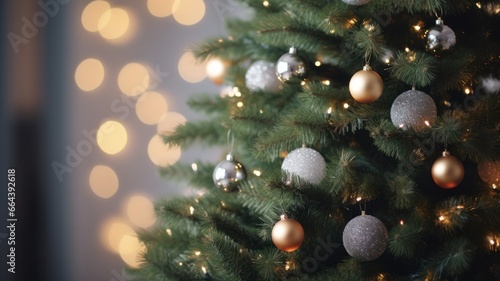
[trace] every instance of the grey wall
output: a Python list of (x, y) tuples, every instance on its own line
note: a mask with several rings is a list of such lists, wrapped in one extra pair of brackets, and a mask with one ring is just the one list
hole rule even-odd
[[(160, 178), (158, 168), (150, 160), (147, 153), (148, 142), (156, 132), (156, 126), (145, 125), (137, 118), (133, 106), (125, 117), (111, 108), (112, 103), (123, 96), (115, 82), (121, 67), (130, 62), (140, 62), (150, 68), (169, 73), (155, 90), (167, 98), (168, 110), (183, 114), (188, 120), (203, 119), (202, 115), (189, 109), (186, 105), (187, 98), (202, 92), (219, 93), (219, 88), (207, 79), (194, 84), (183, 81), (177, 69), (179, 59), (187, 47), (208, 37), (224, 35), (224, 18), (244, 15), (243, 10), (228, 0), (205, 0), (206, 14), (200, 22), (191, 26), (180, 25), (172, 17), (156, 18), (149, 13), (145, 1), (108, 1), (114, 7), (120, 7), (130, 12), (137, 24), (134, 36), (124, 43), (113, 43), (85, 30), (81, 22), (82, 11), (90, 1), (44, 0), (58, 4), (58, 9), (26, 44), (21, 45), (17, 54), (7, 40), (2, 41), (2, 81), (0, 134), (8, 136), (0, 141), (0, 161), (3, 174), (6, 166), (16, 165), (23, 189), (18, 196), (24, 221), (20, 230), (19, 274), (1, 280), (107, 280), (128, 280), (122, 273), (124, 263), (119, 255), (109, 250), (101, 237), (107, 221), (117, 219), (135, 229), (126, 212), (126, 202), (132, 195), (141, 195), (153, 201), (162, 197), (188, 195), (194, 192), (188, 185)], [(103, 121), (109, 119), (119, 120), (128, 130), (128, 143), (123, 151), (115, 155), (107, 155), (95, 146), (60, 178), (54, 173), (53, 163), (66, 164), (72, 159), (68, 149), (75, 150), (82, 141), (88, 141), (81, 131), (95, 131)], [(43, 10), (37, 1), (2, 1), (0, 6), (2, 13), (1, 31), (4, 36), (11, 31), (22, 35), (23, 17), (30, 19)], [(83, 92), (75, 85), (74, 72), (79, 63), (89, 57), (99, 58), (105, 66), (105, 78), (100, 87), (90, 93)], [(105, 200), (93, 193), (89, 185), (89, 174), (93, 166), (100, 164), (112, 167), (119, 178), (119, 190), (111, 197)], [(217, 162), (223, 157), (223, 149), (209, 148), (198, 145), (183, 152), (179, 162), (192, 163), (198, 160)], [(5, 212), (3, 207), (1, 213), (0, 245), (4, 254)], [(28, 115), (23, 115), (22, 108), (30, 108)], [(1, 274), (5, 274), (5, 263), (2, 261)], [(2, 207), (6, 195), (2, 192)]]

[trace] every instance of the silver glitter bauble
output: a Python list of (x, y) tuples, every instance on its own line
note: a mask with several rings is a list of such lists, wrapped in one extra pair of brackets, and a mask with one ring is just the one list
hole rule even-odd
[(354, 218), (346, 224), (343, 234), (343, 243), (346, 250), (350, 256), (362, 261), (371, 261), (376, 259), (383, 254), (387, 246), (388, 234), (385, 225), (377, 218), (369, 215), (365, 215), (363, 211), (363, 214)]
[(456, 44), (456, 36), (454, 32), (451, 28), (444, 24), (443, 20), (439, 17), (436, 21), (436, 25), (429, 29), (426, 34), (427, 38), (427, 49), (434, 52), (441, 51), (449, 49)]
[(295, 47), (291, 47), (288, 53), (285, 54), (280, 57), (276, 65), (276, 74), (279, 80), (283, 82), (292, 83), (299, 83), (304, 80), (307, 76), (308, 72), (308, 67), (307, 63), (301, 56), (297, 55)]
[(325, 176), (325, 172), (326, 164), (324, 159), (319, 152), (315, 150), (310, 148), (303, 147), (294, 150), (287, 155), (282, 164), (281, 168), (288, 176), (290, 180), (292, 176), (297, 176), (303, 180), (311, 184), (318, 184), (322, 181)]
[(480, 162), (478, 165), (478, 172), (479, 176), (482, 180), (493, 188), (495, 189), (500, 188), (500, 160), (496, 160), (498, 161), (494, 161)]
[(213, 173), (213, 179), (216, 186), (221, 188), (224, 191), (229, 192), (237, 190), (237, 186), (240, 181), (245, 180), (247, 175), (245, 169), (241, 163), (235, 160), (231, 154), (226, 155), (226, 160), (222, 161), (218, 164), (216, 166)]
[(432, 126), (432, 125), (437, 117), (437, 111), (436, 106), (432, 98), (425, 93), (417, 90), (409, 90), (399, 95), (394, 101), (391, 108), (391, 120), (395, 126), (404, 129), (411, 127), (416, 130), (423, 129)]
[(364, 5), (371, 1), (369, 0), (343, 0), (341, 1), (347, 4), (354, 5)]
[(256, 61), (249, 67), (246, 73), (245, 78), (247, 88), (251, 91), (266, 91), (274, 93), (279, 92), (282, 88), (282, 83), (278, 79), (276, 75), (276, 67), (275, 63), (264, 61)]

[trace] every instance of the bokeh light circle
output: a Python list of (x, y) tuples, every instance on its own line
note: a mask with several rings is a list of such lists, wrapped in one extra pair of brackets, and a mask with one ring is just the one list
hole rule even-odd
[(158, 166), (163, 167), (169, 166), (175, 164), (179, 159), (181, 155), (181, 149), (177, 146), (172, 146), (164, 143), (162, 137), (156, 134), (150, 141), (148, 145), (148, 155), (150, 159), (154, 164)]
[(99, 87), (102, 83), (105, 76), (105, 72), (104, 67), (100, 60), (93, 58), (89, 58), (82, 61), (76, 68), (74, 77), (77, 85), (81, 90), (86, 91), (90, 91), (94, 90)]
[(136, 113), (140, 121), (148, 125), (153, 125), (159, 123), (166, 115), (168, 108), (167, 103), (164, 97), (160, 94), (156, 92), (145, 92), (138, 100), (136, 104)]
[(98, 196), (102, 198), (109, 198), (114, 195), (117, 191), (119, 187), (119, 181), (118, 177), (113, 169), (107, 166), (101, 165), (97, 165), (90, 171), (89, 182), (90, 186), (93, 192)]
[(97, 134), (97, 142), (102, 151), (108, 154), (115, 154), (123, 150), (126, 144), (128, 139), (127, 132), (123, 125), (116, 121), (105, 121), (99, 128)]

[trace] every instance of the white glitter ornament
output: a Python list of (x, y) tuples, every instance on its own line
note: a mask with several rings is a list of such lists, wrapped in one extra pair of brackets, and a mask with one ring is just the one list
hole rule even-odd
[(368, 215), (367, 216), (363, 210), (362, 215), (356, 217), (349, 221), (345, 227), (343, 234), (343, 243), (346, 250), (350, 256), (362, 261), (371, 261), (376, 259), (384, 253), (387, 245), (388, 235), (386, 227), (380, 220), (375, 217)]
[(416, 130), (420, 130), (432, 126), (432, 125), (437, 117), (437, 111), (436, 106), (432, 98), (425, 93), (417, 90), (409, 90), (399, 95), (394, 101), (391, 108), (391, 120), (395, 126), (406, 130), (407, 128), (411, 127)]
[(247, 71), (245, 76), (246, 84), (247, 88), (251, 91), (266, 91), (274, 93), (279, 92), (282, 88), (282, 83), (278, 79), (276, 75), (276, 67), (275, 63), (264, 61), (256, 61), (249, 67)]
[(294, 150), (287, 155), (282, 164), (282, 170), (287, 174), (289, 179), (293, 176), (297, 176), (303, 180), (311, 184), (318, 184), (322, 181), (325, 176), (325, 172), (326, 164), (324, 159), (319, 152), (313, 149), (305, 147), (303, 147)]
[(350, 5), (364, 5), (371, 1), (369, 0), (342, 0), (342, 2), (343, 2)]

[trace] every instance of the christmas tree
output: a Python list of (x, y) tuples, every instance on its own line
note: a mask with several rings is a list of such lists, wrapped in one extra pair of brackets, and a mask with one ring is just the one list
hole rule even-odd
[(192, 49), (200, 60), (221, 59), (225, 66), (221, 93), (193, 95), (188, 105), (207, 114), (206, 120), (185, 123), (164, 138), (166, 143), (186, 148), (196, 143), (228, 147), (226, 159), (214, 159), (213, 163), (178, 164), (161, 169), (162, 174), (200, 189), (200, 194), (191, 198), (164, 199), (156, 202), (157, 225), (138, 234), (146, 248), (141, 256), (142, 266), (132, 271), (139, 280), (500, 280), (500, 195), (498, 191), (500, 168), (500, 104), (498, 96), (500, 85), (500, 1), (438, 0), (271, 0), (263, 1), (241, 0), (255, 11), (251, 20), (232, 19), (227, 22), (229, 37), (210, 39)]

